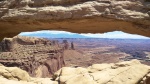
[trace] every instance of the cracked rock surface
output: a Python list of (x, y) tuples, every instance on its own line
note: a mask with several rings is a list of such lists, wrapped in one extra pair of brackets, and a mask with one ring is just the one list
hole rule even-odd
[[(114, 64), (95, 64), (87, 68), (76, 67), (78, 68), (65, 67), (61, 69), (57, 72), (54, 75), (55, 81), (60, 81), (60, 84), (141, 84), (138, 82), (143, 81), (140, 79), (144, 78), (145, 75), (149, 73), (150, 69), (150, 67), (142, 64), (139, 61), (135, 60), (131, 60), (133, 61), (122, 62)], [(145, 82), (145, 83), (142, 84), (150, 84)], [(146, 79), (148, 80), (148, 76)]]
[(0, 84), (150, 84), (150, 66), (149, 66), (142, 64), (137, 60), (134, 60), (130, 61), (126, 61), (118, 63), (104, 64), (93, 64), (93, 65), (86, 68), (78, 67), (64, 67), (59, 70), (56, 72), (55, 73), (52, 78), (36, 78), (30, 77), (28, 73), (16, 67), (6, 67), (2, 65), (0, 65)]

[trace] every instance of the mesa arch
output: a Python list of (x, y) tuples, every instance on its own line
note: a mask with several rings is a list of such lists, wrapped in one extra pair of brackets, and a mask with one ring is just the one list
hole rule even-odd
[(101, 33), (118, 30), (133, 34), (138, 34), (150, 37), (150, 3), (145, 0), (65, 0), (52, 0), (54, 1), (48, 0), (39, 0), (41, 1), (35, 0), (0, 0), (0, 40), (1, 40), (5, 37), (12, 37), (16, 35), (21, 32), (29, 31), (48, 30), (61, 30), (79, 33)]

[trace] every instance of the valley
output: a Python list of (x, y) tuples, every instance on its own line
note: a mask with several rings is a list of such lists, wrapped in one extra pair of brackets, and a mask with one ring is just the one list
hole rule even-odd
[[(150, 40), (146, 39), (115, 39), (81, 38), (41, 38), (22, 36), (16, 36), (12, 38), (4, 38), (0, 44), (0, 50), (1, 48), (0, 57), (0, 84), (9, 84), (13, 82), (16, 84), (80, 84), (103, 84), (101, 83), (110, 84), (149, 84), (150, 80), (150, 67), (146, 65), (150, 65)], [(106, 75), (106, 77), (103, 76)], [(97, 80), (94, 79), (97, 78)], [(7, 81), (7, 83), (4, 82)]]
[(67, 40), (71, 45), (71, 42), (73, 42), (75, 47), (75, 50), (66, 50), (64, 53), (66, 65), (69, 66), (73, 65), (76, 66), (80, 66), (85, 67), (89, 66), (93, 64), (106, 63), (115, 63), (121, 61), (129, 61), (133, 59), (137, 59), (141, 61), (141, 62), (145, 64), (150, 65), (150, 39), (109, 39), (91, 38), (57, 38), (57, 39), (60, 43), (64, 40)]

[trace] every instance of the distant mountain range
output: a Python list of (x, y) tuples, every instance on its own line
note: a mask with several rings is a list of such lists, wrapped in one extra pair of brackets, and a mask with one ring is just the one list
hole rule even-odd
[(67, 33), (54, 34), (52, 33), (34, 33), (30, 34), (22, 35), (23, 36), (31, 36), (36, 37), (49, 38), (92, 38), (87, 36), (86, 36), (74, 33), (69, 34)]

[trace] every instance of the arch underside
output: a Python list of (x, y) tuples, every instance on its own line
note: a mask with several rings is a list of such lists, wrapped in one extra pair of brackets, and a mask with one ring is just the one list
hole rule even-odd
[(150, 30), (149, 26), (146, 26), (141, 24), (133, 23), (125, 21), (118, 20), (99, 17), (94, 17), (96, 18), (77, 19), (73, 20), (72, 19), (57, 21), (12, 21), (0, 22), (1, 35), (0, 37), (1, 41), (4, 37), (12, 37), (20, 33), (21, 32), (45, 30), (60, 30), (72, 32), (77, 33), (103, 33), (113, 31), (121, 31), (133, 34), (137, 34), (142, 35), (149, 37), (150, 37)]
[[(22, 0), (18, 1), (14, 0), (4, 0), (0, 1), (0, 40), (1, 40), (5, 37), (12, 37), (20, 33), (20, 32), (46, 30), (60, 30), (78, 33), (101, 33), (113, 31), (121, 31), (133, 34), (137, 34), (142, 35), (149, 37), (150, 37), (150, 6), (149, 2), (145, 2), (145, 0), (139, 0), (135, 1), (129, 0), (80, 0), (68, 0), (68, 2), (63, 2), (63, 0), (59, 0), (59, 4), (57, 1), (51, 2), (44, 2), (47, 0), (42, 0), (41, 3), (36, 2), (36, 0)], [(18, 4), (13, 4), (16, 3)]]

